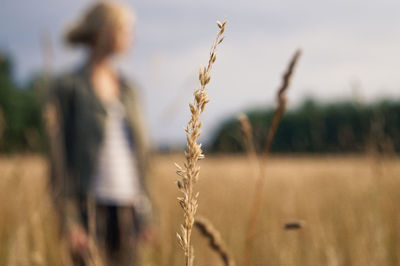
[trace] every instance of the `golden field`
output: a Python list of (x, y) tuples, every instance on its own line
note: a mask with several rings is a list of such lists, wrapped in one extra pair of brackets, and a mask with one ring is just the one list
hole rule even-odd
[[(306, 156), (293, 157), (275, 156), (266, 161), (266, 179), (262, 209), (257, 230), (253, 265), (319, 265), (340, 265), (381, 266), (400, 265), (400, 159), (396, 157), (378, 158), (374, 156)], [(62, 265), (68, 262), (64, 246), (59, 240), (57, 232), (57, 221), (46, 191), (47, 168), (45, 160), (41, 156), (20, 155), (0, 158), (0, 265)], [(200, 194), (198, 215), (207, 217), (221, 233), (237, 264), (241, 265), (244, 243), (254, 189), (257, 166), (245, 156), (208, 156), (201, 163), (200, 180), (196, 187)], [(183, 265), (183, 255), (177, 243), (176, 233), (182, 220), (182, 212), (176, 200), (178, 195), (174, 162), (183, 162), (183, 155), (156, 155), (151, 162), (152, 174), (148, 184), (156, 213), (154, 221), (155, 240), (151, 243), (143, 243), (141, 247), (142, 265)], [(218, 257), (210, 251), (205, 240), (195, 230), (193, 239), (196, 265), (222, 265)], [(304, 227), (298, 230), (284, 230), (284, 223), (292, 221), (303, 221)]]

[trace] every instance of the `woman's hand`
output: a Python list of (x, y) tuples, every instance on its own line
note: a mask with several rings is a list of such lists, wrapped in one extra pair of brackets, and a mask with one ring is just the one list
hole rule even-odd
[(82, 255), (88, 252), (89, 246), (89, 242), (87, 233), (83, 227), (79, 225), (75, 225), (71, 227), (69, 234), (69, 242), (71, 249), (73, 253), (78, 255)]
[(155, 245), (159, 244), (159, 235), (157, 231), (154, 227), (150, 226), (145, 226), (140, 234), (140, 239), (147, 243), (151, 245)]

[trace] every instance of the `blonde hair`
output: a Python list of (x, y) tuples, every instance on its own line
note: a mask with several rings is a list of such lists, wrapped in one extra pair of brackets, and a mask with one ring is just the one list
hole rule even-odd
[(87, 10), (87, 11), (81, 19), (67, 31), (65, 38), (66, 42), (73, 45), (78, 45), (80, 44), (89, 46), (94, 44), (98, 36), (104, 28), (111, 27), (117, 27), (129, 21), (133, 23), (137, 20), (133, 10), (126, 6), (114, 1), (102, 1), (97, 3)]

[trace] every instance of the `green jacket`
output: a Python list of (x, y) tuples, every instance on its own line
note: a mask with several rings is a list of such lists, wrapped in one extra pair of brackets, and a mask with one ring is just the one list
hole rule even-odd
[[(90, 82), (87, 68), (82, 68), (77, 71), (58, 78), (53, 84), (46, 110), (51, 114), (46, 114), (47, 121), (48, 131), (50, 139), (50, 162), (52, 166), (51, 183), (54, 198), (58, 204), (57, 208), (61, 211), (64, 223), (71, 223), (80, 222), (80, 212), (82, 204), (86, 204), (93, 175), (99, 155), (99, 150), (103, 139), (106, 114), (105, 109), (95, 94)], [(148, 148), (148, 143), (141, 116), (141, 110), (135, 87), (130, 85), (121, 76), (121, 94), (120, 98), (126, 111), (129, 135), (137, 160), (143, 191), (145, 191), (144, 185), (147, 174)]]

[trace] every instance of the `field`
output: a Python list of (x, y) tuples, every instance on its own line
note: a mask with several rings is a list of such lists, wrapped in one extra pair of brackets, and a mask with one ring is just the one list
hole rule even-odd
[[(372, 156), (301, 156), (297, 157), (275, 156), (265, 162), (267, 171), (263, 202), (252, 265), (333, 265), (387, 266), (400, 264), (400, 159), (395, 157), (379, 158)], [(19, 155), (0, 159), (0, 265), (63, 265), (69, 261), (57, 234), (57, 221), (46, 191), (46, 162), (41, 156)], [(199, 215), (207, 217), (219, 231), (236, 260), (237, 265), (241, 264), (246, 229), (248, 221), (257, 167), (245, 156), (208, 156), (201, 164), (202, 169), (197, 187), (200, 192)], [(176, 200), (178, 194), (175, 182), (176, 178), (174, 162), (182, 162), (183, 155), (156, 155), (152, 161), (152, 173), (148, 186), (154, 202), (156, 239), (151, 243), (143, 244), (141, 248), (142, 265), (183, 265), (182, 252), (177, 244), (176, 233), (182, 220), (182, 212)], [(218, 257), (209, 250), (207, 243), (198, 233), (194, 231), (195, 265), (222, 265)], [(300, 220), (304, 226), (297, 230), (284, 230), (284, 223)]]

